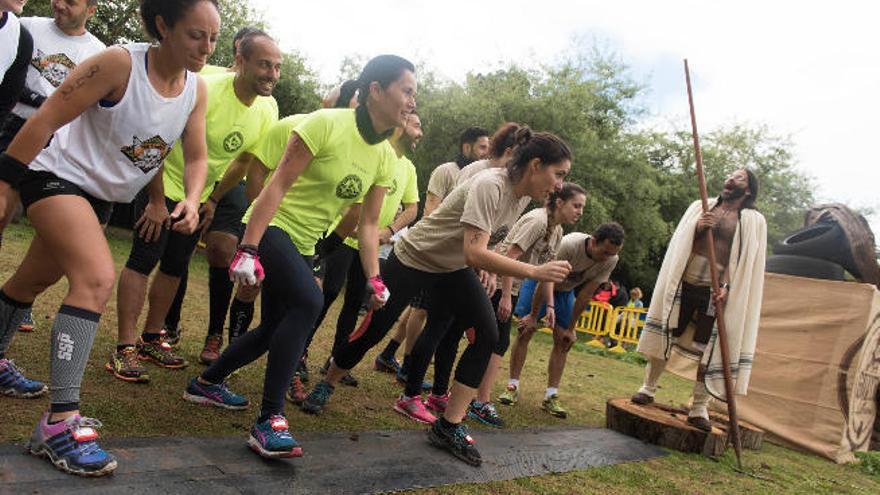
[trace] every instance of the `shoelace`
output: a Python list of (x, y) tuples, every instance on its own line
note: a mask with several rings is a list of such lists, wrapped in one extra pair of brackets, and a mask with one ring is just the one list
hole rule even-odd
[(467, 427), (463, 424), (458, 424), (453, 428), (452, 435), (453, 442), (456, 446), (461, 447), (468, 447), (472, 445), (473, 441), (470, 437)]
[(292, 438), (292, 436), (287, 429), (280, 430), (276, 430), (271, 426), (274, 421), (279, 420), (284, 420), (286, 423), (286, 418), (281, 415), (272, 415), (268, 420), (270, 427), (270, 431), (275, 435), (281, 438)]
[(493, 418), (497, 418), (498, 414), (496, 409), (493, 404), (489, 403), (485, 403), (487, 404), (484, 404), (483, 409), (484, 410), (486, 415)]
[(121, 351), (122, 359), (124, 366), (130, 368), (135, 368), (139, 367), (138, 354), (137, 349), (133, 347), (127, 347)]
[(7, 363), (7, 369), (13, 376), (17, 380), (30, 381), (25, 378), (23, 374), (25, 370), (22, 368), (17, 367), (14, 361), (8, 358)]
[[(74, 431), (80, 428), (86, 427), (95, 429), (99, 429), (103, 427), (102, 422), (96, 418), (84, 417), (81, 416), (79, 419), (71, 423), (70, 426), (71, 431)], [(90, 455), (101, 451), (100, 447), (94, 439), (78, 443), (78, 450), (81, 455)]]

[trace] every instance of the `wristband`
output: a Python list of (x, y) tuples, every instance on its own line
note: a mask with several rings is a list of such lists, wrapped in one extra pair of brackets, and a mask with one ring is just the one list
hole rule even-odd
[(28, 166), (17, 159), (9, 155), (5, 153), (0, 154), (0, 180), (8, 183), (14, 189), (18, 189), (18, 185), (25, 176), (28, 170)]
[(730, 288), (730, 284), (728, 283), (722, 283), (720, 286), (721, 289), (729, 290)]
[(392, 225), (388, 225), (387, 227), (392, 233), (392, 235), (394, 235), (398, 232), (394, 230)]
[(555, 306), (551, 305), (547, 305), (546, 308), (551, 309), (555, 309)]
[(219, 201), (215, 199), (214, 198), (214, 197), (209, 195), (209, 196), (207, 199), (207, 201), (214, 203), (214, 205), (217, 205)]
[(250, 244), (240, 244), (238, 248), (238, 250), (249, 254), (253, 256), (257, 256), (258, 254), (258, 247), (254, 245)]

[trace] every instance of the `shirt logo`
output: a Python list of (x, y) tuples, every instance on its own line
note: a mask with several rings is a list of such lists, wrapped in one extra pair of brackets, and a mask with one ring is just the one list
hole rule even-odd
[(354, 199), (358, 197), (363, 190), (363, 183), (360, 177), (354, 174), (350, 174), (343, 178), (336, 187), (336, 196), (341, 199)]
[(165, 158), (171, 151), (171, 147), (166, 143), (162, 137), (157, 135), (145, 140), (141, 140), (136, 136), (133, 137), (133, 144), (130, 146), (124, 146), (120, 150), (136, 167), (146, 174), (162, 165)]
[(389, 196), (393, 196), (397, 191), (398, 187), (398, 182), (396, 178), (394, 178), (390, 187), (388, 193)]
[(31, 61), (31, 65), (54, 87), (59, 87), (68, 75), (76, 66), (76, 65), (66, 54), (62, 53), (47, 55), (38, 49), (36, 55)]
[(236, 152), (242, 145), (244, 141), (244, 138), (241, 132), (237, 131), (233, 131), (224, 138), (223, 144), (224, 150), (229, 153)]

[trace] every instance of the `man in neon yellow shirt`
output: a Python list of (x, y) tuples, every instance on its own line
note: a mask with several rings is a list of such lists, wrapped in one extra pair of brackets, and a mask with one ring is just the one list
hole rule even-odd
[[(182, 275), (185, 271), (201, 229), (188, 236), (161, 227), (168, 223), (168, 211), (182, 196), (183, 162), (179, 145), (166, 157), (164, 169), (148, 186), (150, 199), (142, 208), (143, 214), (136, 225), (140, 231), (135, 235), (129, 258), (120, 276), (118, 291), (118, 345), (105, 368), (124, 381), (149, 382), (149, 373), (138, 363), (138, 358), (151, 360), (165, 368), (181, 368), (188, 365), (183, 359), (174, 355), (169, 345), (161, 339), (161, 329)], [(203, 218), (202, 226), (211, 223), (218, 200), (226, 192), (209, 187), (223, 174), (230, 161), (253, 148), (268, 128), (277, 118), (277, 105), (270, 96), (280, 72), (281, 52), (274, 40), (262, 32), (254, 32), (241, 39), (238, 72), (205, 77), (209, 100), (206, 115), (206, 137), (208, 152), (208, 171), (204, 191), (201, 197)], [(136, 324), (144, 302), (149, 274), (161, 259), (161, 265), (149, 290), (149, 308), (144, 330), (136, 345)], [(163, 187), (164, 194), (157, 194)]]

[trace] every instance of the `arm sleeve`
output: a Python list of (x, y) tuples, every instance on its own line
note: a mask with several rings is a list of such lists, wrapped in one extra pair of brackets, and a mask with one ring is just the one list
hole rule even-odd
[(33, 40), (27, 29), (22, 26), (20, 32), (18, 48), (16, 57), (13, 63), (5, 74), (0, 85), (0, 118), (4, 117), (14, 106), (19, 99), (20, 94), (25, 85), (26, 78), (29, 62), (33, 53)]

